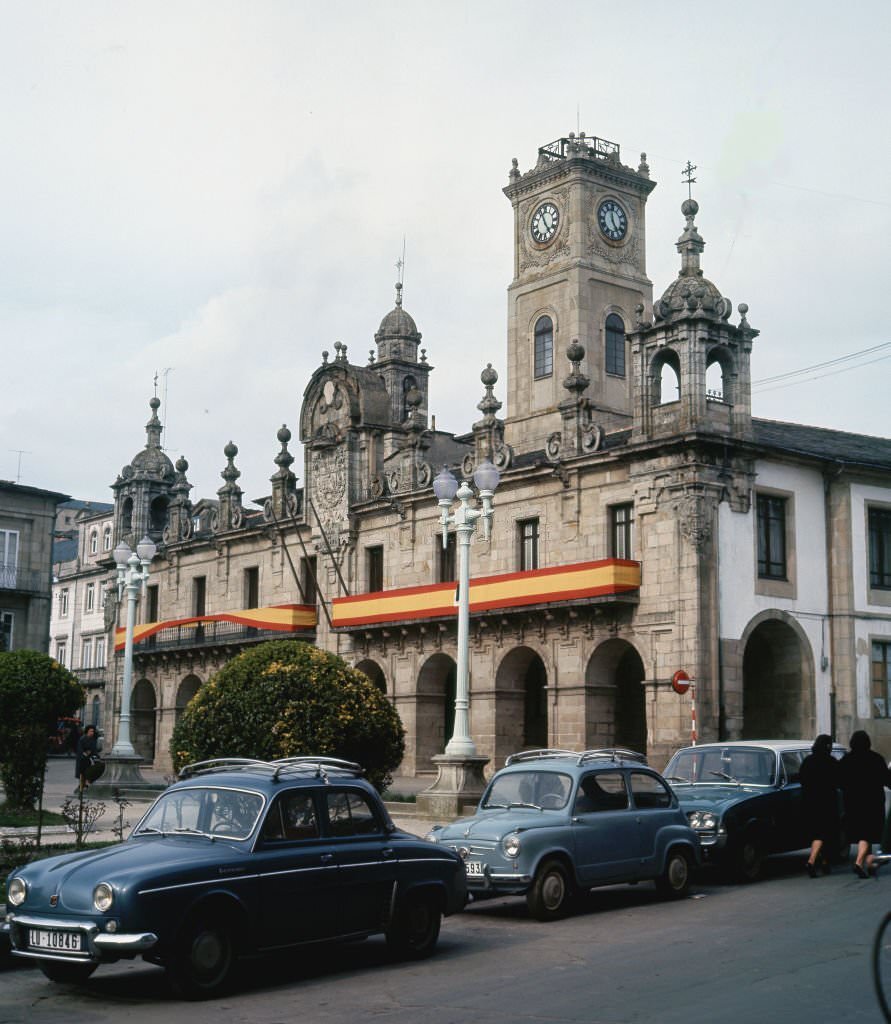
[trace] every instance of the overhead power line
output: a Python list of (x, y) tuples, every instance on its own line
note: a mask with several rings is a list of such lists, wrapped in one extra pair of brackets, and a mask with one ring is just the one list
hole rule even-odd
[(767, 392), (818, 380), (827, 377), (840, 375), (842, 373), (861, 368), (883, 360), (891, 358), (891, 352), (878, 357), (848, 366), (837, 367), (826, 372), (799, 379), (789, 380), (778, 382), (770, 386), (757, 388), (759, 392)]
[(790, 371), (770, 377), (761, 379), (753, 382), (753, 388), (798, 376), (841, 363), (891, 347), (891, 342), (885, 342), (859, 351), (796, 370)]

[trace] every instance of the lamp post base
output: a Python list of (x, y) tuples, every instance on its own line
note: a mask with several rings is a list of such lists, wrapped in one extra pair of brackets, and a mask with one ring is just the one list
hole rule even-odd
[(166, 788), (163, 784), (150, 782), (142, 777), (140, 770), (142, 759), (137, 753), (132, 756), (124, 755), (109, 755), (105, 758), (106, 770), (98, 780), (90, 785), (87, 791), (88, 798), (114, 798), (118, 795), (127, 799), (151, 799)]
[(482, 770), (490, 759), (483, 756), (464, 757), (444, 754), (431, 758), (437, 767), (437, 778), (431, 786), (417, 794), (417, 811), (425, 817), (440, 820), (449, 820), (474, 811), (487, 784)]

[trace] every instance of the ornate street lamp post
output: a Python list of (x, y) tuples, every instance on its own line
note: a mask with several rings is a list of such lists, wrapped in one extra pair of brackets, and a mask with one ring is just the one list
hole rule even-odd
[(112, 551), (117, 568), (117, 595), (119, 604), (126, 592), (127, 603), (125, 623), (125, 647), (120, 710), (116, 741), (106, 760), (107, 770), (100, 780), (91, 786), (90, 794), (96, 796), (131, 796), (149, 793), (164, 788), (143, 779), (139, 767), (141, 758), (132, 745), (130, 729), (132, 689), (134, 632), (137, 600), (144, 594), (149, 572), (149, 566), (157, 551), (156, 546), (147, 535), (138, 544), (135, 552), (123, 541)]
[(127, 597), (125, 650), (119, 723), (116, 740), (111, 752), (111, 757), (135, 757), (136, 753), (130, 738), (130, 710), (132, 687), (133, 647), (136, 605), (139, 595), (144, 596), (146, 584), (149, 575), (148, 568), (157, 551), (156, 546), (147, 535), (139, 543), (135, 552), (122, 540), (114, 550), (113, 555), (117, 568), (117, 586), (119, 603), (126, 590)]
[[(472, 474), (482, 507), (473, 507), (474, 492), (465, 480), (461, 485), (445, 467), (432, 482), (440, 511), (443, 547), (447, 546), (449, 526), (454, 526), (457, 537), (458, 575), (458, 601), (456, 689), (454, 731), (442, 755), (432, 758), (438, 769), (438, 776), (433, 785), (418, 795), (419, 809), (433, 816), (456, 815), (479, 799), (485, 784), (482, 770), (489, 758), (479, 756), (469, 731), (469, 568), (471, 539), (478, 521), (482, 520), (484, 535), (488, 540), (494, 510), (493, 498), (500, 479), (500, 471), (487, 459)], [(449, 512), (456, 497), (459, 503), (453, 514)]]

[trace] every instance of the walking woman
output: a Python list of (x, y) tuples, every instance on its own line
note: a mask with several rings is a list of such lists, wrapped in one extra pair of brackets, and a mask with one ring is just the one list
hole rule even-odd
[(98, 749), (98, 742), (95, 726), (91, 724), (87, 726), (77, 745), (77, 756), (75, 768), (75, 775), (79, 781), (79, 786), (81, 791), (89, 785), (86, 775), (92, 756), (96, 754)]
[(840, 763), (845, 807), (845, 829), (849, 840), (857, 843), (857, 856), (852, 871), (862, 879), (875, 874), (876, 869), (872, 852), (872, 845), (881, 841), (884, 822), (885, 786), (891, 788), (891, 772), (883, 758), (876, 752), (872, 751), (870, 738), (864, 730), (858, 730), (853, 733), (850, 740), (850, 749)]
[(829, 874), (831, 870), (830, 860), (840, 836), (839, 791), (841, 783), (840, 763), (832, 755), (832, 741), (830, 735), (822, 734), (817, 737), (812, 746), (812, 753), (802, 761), (800, 772), (803, 815), (808, 837), (811, 842), (810, 854), (806, 864), (807, 872), (811, 878), (816, 878), (818, 865), (822, 867), (823, 874)]

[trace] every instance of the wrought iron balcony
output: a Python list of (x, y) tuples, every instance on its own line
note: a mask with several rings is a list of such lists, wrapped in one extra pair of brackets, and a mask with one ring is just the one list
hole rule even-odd
[(51, 573), (49, 565), (38, 568), (17, 563), (10, 563), (0, 562), (0, 590), (18, 591), (25, 593), (48, 593), (51, 589)]
[[(621, 559), (606, 559), (597, 561), (471, 579), (469, 596), (471, 616), (495, 612), (502, 614), (527, 610), (533, 607), (551, 607), (597, 603), (635, 602), (640, 588), (641, 570), (639, 562)], [(403, 588), (339, 598), (332, 601), (332, 620), (334, 628), (359, 629), (374, 625), (450, 619), (456, 617), (456, 584), (452, 582), (426, 586)]]
[[(134, 630), (134, 654), (145, 654), (164, 651), (196, 649), (225, 645), (238, 645), (280, 638), (284, 635), (310, 640), (314, 640), (317, 615), (314, 607), (301, 605), (281, 605), (255, 609), (239, 610), (183, 619), (168, 620), (136, 626)], [(125, 629), (117, 628), (115, 638), (115, 653), (121, 655), (126, 641)]]

